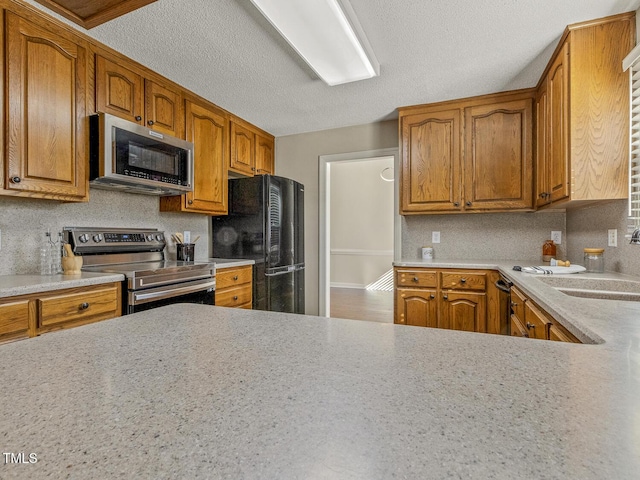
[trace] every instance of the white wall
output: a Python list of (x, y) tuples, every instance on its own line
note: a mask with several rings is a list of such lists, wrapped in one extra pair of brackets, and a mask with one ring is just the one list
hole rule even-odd
[(291, 178), (305, 185), (305, 216), (306, 310), (306, 314), (318, 314), (319, 279), (318, 262), (319, 254), (318, 250), (319, 236), (318, 222), (319, 208), (318, 200), (319, 176), (319, 156), (325, 155), (363, 151), (398, 147), (397, 120), (383, 122), (302, 134), (280, 137), (276, 138), (276, 174)]
[(333, 162), (329, 164), (330, 172), (330, 278), (331, 286), (362, 288), (376, 280), (393, 266), (393, 247), (394, 183), (383, 180), (380, 175), (384, 169), (388, 169), (384, 174), (393, 178), (394, 157), (361, 161)]

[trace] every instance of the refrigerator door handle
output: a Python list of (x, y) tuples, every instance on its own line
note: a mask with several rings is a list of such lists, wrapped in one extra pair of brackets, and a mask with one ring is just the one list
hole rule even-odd
[(292, 266), (291, 270), (288, 269), (284, 270), (280, 270), (276, 272), (270, 273), (265, 273), (265, 276), (269, 277), (273, 277), (283, 275), (288, 274), (294, 271), (295, 271)]

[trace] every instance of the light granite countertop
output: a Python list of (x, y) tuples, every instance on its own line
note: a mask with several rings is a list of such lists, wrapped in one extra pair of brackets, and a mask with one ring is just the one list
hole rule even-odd
[(209, 258), (208, 261), (216, 263), (216, 269), (232, 268), (251, 265), (255, 265), (255, 261), (250, 259), (235, 259), (213, 258)]
[(61, 274), (53, 275), (0, 275), (0, 298), (53, 291), (77, 287), (81, 287), (114, 282), (120, 282), (124, 280), (124, 276), (120, 274), (111, 274), (89, 273), (84, 272), (77, 275), (65, 275)]
[(0, 464), (0, 478), (67, 478), (90, 479), (129, 478), (310, 478), (345, 479), (431, 478), (514, 479), (635, 479), (640, 469), (640, 307), (613, 302), (608, 314), (596, 311), (597, 300), (585, 300), (583, 323), (606, 341), (592, 346), (370, 322), (186, 304), (173, 305), (1, 346), (0, 401), (4, 408), (0, 423), (3, 452), (35, 454), (36, 464)]

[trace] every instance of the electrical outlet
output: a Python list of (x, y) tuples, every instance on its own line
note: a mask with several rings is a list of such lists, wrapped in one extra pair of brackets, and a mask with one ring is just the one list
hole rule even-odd
[(609, 229), (608, 232), (608, 246), (613, 247), (617, 247), (617, 229)]
[(435, 243), (440, 243), (440, 232), (438, 231), (433, 231), (432, 234), (432, 243), (437, 244)]
[(562, 232), (560, 231), (551, 231), (551, 239), (556, 245), (560, 245), (562, 242)]

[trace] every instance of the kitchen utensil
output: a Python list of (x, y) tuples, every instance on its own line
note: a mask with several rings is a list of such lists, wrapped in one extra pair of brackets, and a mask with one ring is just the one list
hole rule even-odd
[[(77, 275), (81, 273), (81, 269), (83, 265), (83, 256), (75, 256), (72, 254), (67, 256), (62, 257), (61, 262), (62, 267), (64, 275)], [(69, 245), (66, 243), (65, 247)]]
[(194, 244), (200, 239), (200, 235), (198, 235), (193, 241), (192, 243)]
[(185, 243), (184, 240), (183, 236), (180, 232), (176, 232), (174, 235), (175, 237), (178, 241), (178, 243)]

